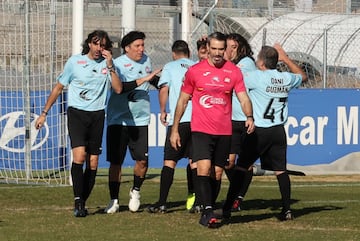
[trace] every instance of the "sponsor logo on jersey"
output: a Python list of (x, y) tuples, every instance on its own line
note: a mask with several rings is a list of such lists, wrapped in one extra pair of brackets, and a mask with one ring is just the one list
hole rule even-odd
[(77, 64), (82, 65), (83, 65), (87, 64), (87, 61), (85, 60), (79, 60), (78, 59)]
[(225, 105), (226, 103), (226, 101), (222, 98), (217, 98), (210, 95), (205, 95), (201, 97), (199, 101), (200, 105), (204, 107), (205, 108), (211, 108), (215, 105)]
[(212, 73), (208, 71), (206, 72), (205, 73), (204, 71), (203, 76), (207, 76)]

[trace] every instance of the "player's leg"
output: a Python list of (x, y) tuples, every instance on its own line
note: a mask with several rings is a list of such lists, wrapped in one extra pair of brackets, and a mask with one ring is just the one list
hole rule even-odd
[(133, 186), (130, 190), (129, 194), (130, 198), (129, 203), (129, 210), (132, 212), (137, 212), (140, 206), (140, 190), (145, 178), (148, 168), (148, 126), (134, 126), (128, 127), (130, 140), (129, 143), (129, 148), (132, 157), (135, 161), (133, 181)]
[(96, 112), (89, 112), (88, 114), (91, 118), (90, 117), (91, 123), (88, 132), (88, 144), (86, 148), (87, 155), (86, 156), (86, 168), (84, 174), (84, 185), (83, 196), (85, 203), (92, 191), (95, 184), (96, 175), (98, 166), (99, 155), (101, 154), (102, 146), (102, 142), (104, 123), (105, 115), (104, 111), (98, 111)]
[(107, 153), (107, 160), (110, 164), (108, 172), (108, 185), (110, 197), (110, 202), (104, 210), (105, 213), (111, 214), (117, 212), (119, 209), (119, 195), (120, 191), (121, 171), (121, 167), (125, 157), (128, 140), (127, 136), (127, 132), (126, 128), (120, 125), (111, 125), (107, 127), (106, 143)]
[(74, 217), (84, 217), (87, 215), (85, 207), (85, 202), (83, 196), (84, 184), (84, 180), (83, 165), (85, 161), (86, 157), (86, 151), (85, 147), (87, 142), (87, 135), (88, 131), (87, 124), (87, 119), (86, 112), (82, 111), (69, 107), (67, 111), (68, 119), (68, 128), (71, 144), (73, 159), (71, 170), (71, 175), (73, 184), (74, 204)]

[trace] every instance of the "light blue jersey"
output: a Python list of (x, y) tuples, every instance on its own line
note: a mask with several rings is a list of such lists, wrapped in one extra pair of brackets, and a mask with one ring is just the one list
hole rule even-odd
[(106, 105), (106, 99), (108, 91), (110, 87), (110, 82), (111, 78), (106, 63), (105, 59), (97, 60), (90, 60), (87, 55), (78, 54), (70, 57), (65, 64), (63, 72), (57, 78), (58, 82), (65, 86), (68, 86), (68, 106), (87, 111), (96, 111), (105, 109)]
[[(246, 116), (243, 112), (241, 106), (241, 105), (235, 93), (233, 93), (232, 103), (232, 120), (239, 121), (246, 121)], [(255, 64), (254, 60), (249, 57), (243, 57), (237, 64), (237, 65), (240, 69), (242, 71), (243, 75), (246, 73), (250, 71), (253, 71), (257, 69)], [(246, 84), (245, 87), (247, 87)]]
[[(180, 94), (184, 76), (189, 67), (194, 64), (194, 61), (186, 58), (182, 58), (177, 60), (167, 63), (163, 68), (161, 76), (158, 85), (158, 87), (165, 85), (169, 87), (169, 104), (170, 116), (169, 125), (173, 125), (173, 119), (176, 106), (178, 98)], [(191, 118), (191, 114), (192, 108), (191, 101), (189, 101), (184, 113), (180, 121), (181, 122), (190, 122)]]
[(280, 72), (276, 70), (264, 70), (266, 71), (256, 70), (251, 72), (247, 72), (244, 76), (245, 84), (249, 91), (249, 95), (252, 102), (255, 124), (258, 127), (269, 127), (283, 124), (287, 121), (288, 115), (288, 96), (291, 89), (299, 87), (302, 82), (302, 76), (299, 74), (295, 74), (287, 72)]
[[(134, 90), (118, 94), (112, 91), (109, 99), (107, 111), (107, 121), (108, 125), (142, 126), (150, 125), (150, 98), (148, 93), (149, 89), (149, 82), (146, 82), (134, 89)], [(138, 62), (132, 61), (125, 53), (114, 60), (114, 64), (120, 73), (120, 79), (124, 82), (131, 82), (146, 76), (152, 72), (152, 68), (150, 58), (144, 54), (141, 60)]]

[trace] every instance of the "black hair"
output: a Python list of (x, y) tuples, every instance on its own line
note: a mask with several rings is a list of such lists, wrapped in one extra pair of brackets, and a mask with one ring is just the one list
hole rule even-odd
[(277, 69), (278, 57), (279, 56), (277, 51), (274, 47), (268, 46), (263, 46), (258, 55), (258, 59), (261, 59), (264, 63), (265, 67), (268, 69)]
[(207, 39), (205, 38), (201, 39), (199, 39), (196, 43), (198, 52), (200, 49), (201, 48), (206, 48), (207, 43)]
[(225, 45), (224, 47), (226, 48), (227, 45), (226, 40), (227, 39), (225, 34), (224, 34), (220, 32), (213, 32), (215, 33), (211, 33), (207, 38), (207, 44), (210, 44), (210, 41), (213, 39), (215, 39), (219, 41), (223, 41)]
[(124, 51), (125, 53), (125, 47), (129, 45), (133, 42), (138, 39), (140, 39), (144, 40), (146, 36), (145, 36), (144, 32), (136, 31), (132, 31), (128, 33), (122, 38), (121, 45), (121, 47)]
[(227, 37), (227, 39), (230, 39), (235, 41), (239, 44), (238, 45), (236, 56), (234, 60), (231, 61), (236, 64), (242, 59), (245, 57), (248, 57), (255, 61), (253, 54), (254, 54), (249, 43), (248, 42), (243, 36), (237, 33), (230, 33)]
[(189, 57), (190, 56), (190, 52), (187, 42), (186, 42), (182, 40), (177, 40), (173, 43), (172, 48), (172, 52), (176, 53), (177, 54), (184, 54)]
[(107, 50), (111, 50), (112, 46), (113, 48), (113, 43), (110, 39), (107, 32), (106, 32), (102, 30), (96, 30), (88, 34), (87, 38), (82, 45), (82, 55), (88, 54), (90, 50), (89, 43), (98, 43), (96, 42), (101, 41), (105, 38), (106, 42), (104, 48)]

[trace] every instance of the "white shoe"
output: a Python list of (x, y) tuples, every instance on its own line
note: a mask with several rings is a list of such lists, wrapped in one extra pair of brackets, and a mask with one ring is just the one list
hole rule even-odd
[(112, 199), (108, 205), (104, 210), (105, 213), (111, 214), (115, 213), (119, 211), (119, 208), (118, 199)]
[(129, 204), (128, 206), (130, 211), (133, 212), (137, 212), (139, 210), (140, 204), (140, 193), (139, 191), (130, 189), (129, 195), (130, 197)]

